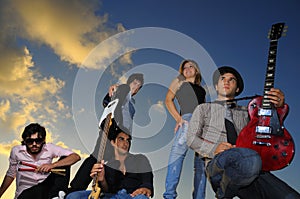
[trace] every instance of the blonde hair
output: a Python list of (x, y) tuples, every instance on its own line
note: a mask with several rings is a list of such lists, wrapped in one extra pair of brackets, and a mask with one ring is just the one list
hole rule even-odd
[(200, 70), (198, 65), (194, 60), (186, 59), (187, 60), (183, 60), (180, 65), (179, 70), (180, 75), (178, 77), (179, 80), (182, 80), (182, 78), (185, 79), (185, 78), (183, 74), (184, 69), (184, 65), (189, 62), (191, 62), (193, 66), (196, 71), (196, 75), (195, 78), (194, 83), (200, 85), (202, 78)]

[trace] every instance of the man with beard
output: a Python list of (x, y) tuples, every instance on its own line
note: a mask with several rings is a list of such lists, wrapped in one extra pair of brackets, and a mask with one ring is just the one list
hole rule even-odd
[[(1, 197), (16, 177), (16, 187), (15, 198), (22, 199), (46, 199), (58, 196), (58, 192), (61, 190), (66, 191), (68, 186), (70, 175), (70, 166), (80, 160), (80, 156), (68, 149), (63, 148), (50, 143), (45, 143), (46, 135), (46, 129), (37, 123), (33, 123), (26, 126), (22, 134), (22, 144), (12, 148), (9, 159), (9, 167), (5, 177), (0, 188), (0, 197)], [(59, 171), (66, 171), (61, 175), (54, 173), (54, 169), (62, 169)], [(54, 158), (60, 158), (58, 161), (52, 162)]]

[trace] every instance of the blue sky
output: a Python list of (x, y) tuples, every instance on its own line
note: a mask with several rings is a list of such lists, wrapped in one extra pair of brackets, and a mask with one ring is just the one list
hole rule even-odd
[[(300, 165), (298, 150), (300, 137), (297, 131), (297, 120), (300, 116), (298, 102), (300, 98), (296, 84), (299, 71), (298, 67), (300, 24), (298, 14), (299, 2), (295, 0), (284, 1), (204, 1), (200, 0), (174, 1), (124, 1), (120, 0), (100, 1), (52, 1), (48, 0), (34, 1), (3, 0), (0, 4), (0, 22), (1, 26), (0, 47), (1, 51), (0, 58), (0, 163), (1, 167), (0, 176), (1, 182), (8, 166), (8, 157), (11, 147), (20, 143), (20, 135), (24, 127), (31, 122), (39, 122), (47, 128), (49, 142), (72, 148), (84, 158), (94, 146), (97, 133), (97, 122), (102, 112), (101, 101), (111, 83), (122, 82), (133, 72), (143, 72), (145, 76), (145, 85), (136, 97), (136, 114), (135, 118), (133, 152), (142, 152), (149, 156), (154, 169), (155, 179), (155, 198), (162, 198), (168, 153), (173, 137), (174, 122), (163, 103), (170, 82), (177, 74), (177, 70), (182, 59), (187, 58), (195, 59), (199, 63), (203, 76), (203, 84), (208, 91), (207, 102), (215, 97), (211, 87), (211, 73), (217, 66), (230, 65), (240, 70), (245, 82), (245, 89), (241, 96), (262, 94), (264, 81), (269, 43), (267, 33), (273, 23), (284, 22), (288, 25), (287, 36), (279, 39), (275, 86), (283, 90), (290, 110), (285, 122), (285, 126), (293, 137), (296, 145), (296, 153), (291, 165), (274, 173), (300, 192), (299, 180), (300, 175), (297, 169)], [(193, 163), (193, 154), (190, 150), (183, 169), (182, 178), (178, 188), (179, 198), (190, 198), (192, 189)], [(14, 190), (12, 186), (2, 198), (11, 198)], [(209, 184), (206, 198), (213, 198)], [(81, 162), (72, 167), (74, 173)]]

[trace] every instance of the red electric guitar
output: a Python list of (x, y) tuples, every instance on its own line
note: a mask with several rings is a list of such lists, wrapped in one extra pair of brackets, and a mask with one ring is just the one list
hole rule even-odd
[(275, 108), (273, 104), (269, 100), (266, 91), (268, 91), (274, 87), (274, 80), (276, 61), (277, 48), (278, 40), (281, 36), (284, 29), (284, 23), (277, 23), (272, 26), (269, 37), (270, 43), (267, 67), (264, 90), (264, 96), (255, 98), (248, 103), (248, 111), (250, 118), (249, 124), (243, 128), (238, 137), (236, 143), (237, 147), (241, 147), (253, 149), (259, 153), (262, 160), (262, 170), (266, 171), (279, 170), (289, 165), (293, 158), (295, 153), (294, 146), (294, 141), (289, 133), (283, 125), (283, 122), (288, 113), (289, 109), (287, 104), (280, 108)]

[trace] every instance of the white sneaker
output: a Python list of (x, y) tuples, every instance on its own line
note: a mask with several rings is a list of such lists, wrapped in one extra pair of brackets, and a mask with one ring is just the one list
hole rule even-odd
[(51, 198), (54, 199), (64, 199), (64, 196), (67, 194), (63, 191), (59, 191), (58, 197)]
[(64, 199), (64, 198), (66, 194), (64, 191), (59, 191), (59, 199)]

